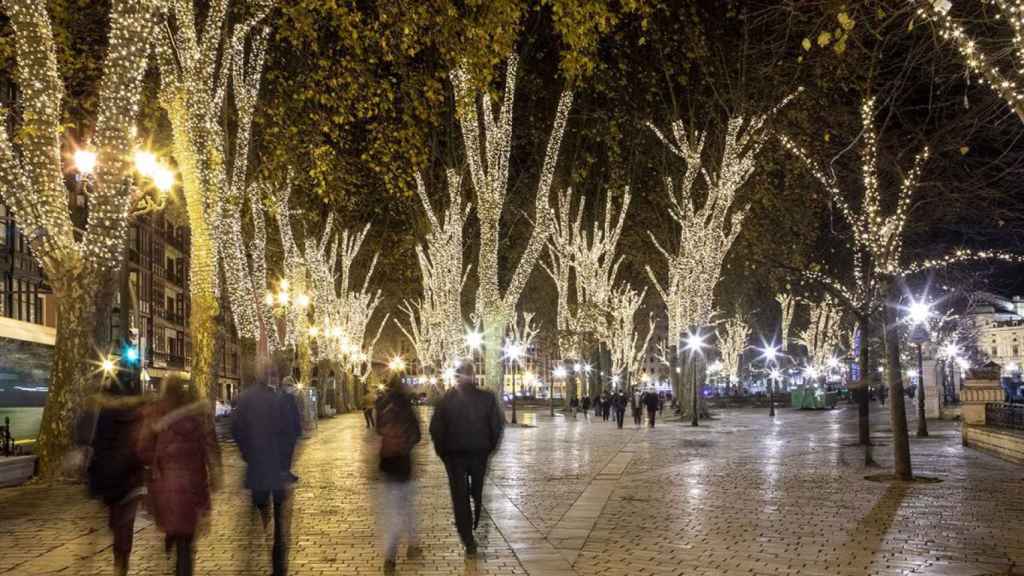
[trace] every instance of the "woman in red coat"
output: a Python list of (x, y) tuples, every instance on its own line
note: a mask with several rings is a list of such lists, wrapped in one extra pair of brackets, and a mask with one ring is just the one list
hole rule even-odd
[(219, 476), (219, 453), (213, 428), (210, 405), (206, 402), (193, 400), (180, 379), (172, 377), (165, 381), (161, 400), (150, 407), (146, 414), (141, 450), (143, 459), (148, 465), (147, 488), (157, 526), (165, 533), (168, 550), (174, 545), (177, 552), (176, 575), (191, 576), (193, 560), (192, 543), (200, 521), (210, 509), (210, 496), (211, 486)]

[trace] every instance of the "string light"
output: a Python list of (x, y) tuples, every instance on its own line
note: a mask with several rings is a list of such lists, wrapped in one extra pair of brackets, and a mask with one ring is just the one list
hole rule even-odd
[(641, 342), (639, 332), (636, 328), (635, 317), (643, 303), (647, 289), (639, 292), (625, 282), (615, 289), (611, 297), (611, 305), (609, 309), (610, 318), (606, 343), (611, 359), (611, 374), (615, 377), (623, 377), (634, 378), (643, 372), (644, 361), (648, 347), (655, 331), (656, 325), (652, 315), (649, 319), (647, 333)]
[(716, 329), (716, 338), (721, 359), (721, 373), (732, 381), (739, 376), (741, 357), (748, 347), (747, 343), (751, 334), (751, 329), (741, 316), (736, 315), (728, 319)]
[[(715, 172), (709, 172), (702, 160), (707, 134), (701, 131), (691, 134), (680, 119), (672, 123), (671, 139), (650, 123), (646, 124), (675, 156), (682, 160), (686, 168), (677, 196), (671, 176), (665, 179), (671, 217), (680, 226), (677, 247), (672, 253), (662, 247), (652, 233), (648, 233), (656, 249), (667, 262), (667, 282), (660, 281), (650, 266), (645, 266), (648, 275), (668, 309), (669, 334), (672, 339), (678, 338), (685, 328), (709, 324), (714, 313), (714, 292), (719, 280), (724, 259), (739, 233), (748, 208), (734, 207), (736, 194), (756, 168), (756, 158), (771, 133), (764, 127), (768, 119), (797, 95), (802, 89), (784, 99), (768, 113), (747, 118), (739, 116), (728, 119), (723, 146)], [(697, 209), (699, 196), (695, 189), (699, 174), (707, 187), (706, 199)]]
[(809, 364), (813, 366), (825, 366), (834, 355), (842, 340), (842, 329), (843, 309), (830, 297), (826, 295), (821, 302), (809, 304), (809, 326), (798, 333), (797, 341), (806, 348)]
[[(993, 91), (1024, 121), (1024, 91), (1016, 80), (991, 63), (978, 44), (950, 14), (951, 3), (946, 0), (918, 0), (918, 15), (935, 23), (942, 38), (953, 43), (968, 69)], [(1006, 22), (1012, 31), (1011, 52), (1014, 56), (1015, 75), (1024, 69), (1024, 3), (1019, 0), (989, 0), (990, 4), (994, 5), (1001, 11), (995, 18)]]
[(399, 327), (413, 345), (422, 366), (440, 368), (460, 357), (464, 349), (461, 299), (468, 272), (463, 265), (463, 232), (471, 206), (463, 203), (461, 192), (461, 179), (454, 170), (447, 170), (448, 208), (438, 215), (432, 208), (421, 174), (416, 173), (417, 191), (426, 214), (430, 227), (424, 243), (416, 246), (417, 258), (421, 274), (422, 298), (417, 301), (406, 300), (401, 307), (408, 317), (408, 327), (399, 323)]
[(541, 265), (555, 283), (557, 291), (557, 323), (559, 334), (559, 350), (563, 358), (573, 359), (583, 355), (582, 333), (594, 333), (600, 342), (608, 342), (613, 338), (606, 312), (611, 309), (612, 290), (622, 258), (615, 255), (631, 199), (631, 192), (626, 187), (617, 216), (610, 193), (606, 199), (603, 221), (594, 223), (589, 235), (583, 229), (585, 198), (581, 196), (576, 209), (572, 210), (573, 194), (570, 187), (557, 195), (551, 235), (548, 242), (548, 262), (541, 261)]
[(781, 330), (781, 348), (784, 352), (788, 352), (790, 328), (798, 299), (794, 296), (788, 293), (781, 293), (776, 295), (775, 299), (780, 304)]
[[(465, 65), (454, 69), (450, 75), (455, 90), (457, 118), (461, 128), (480, 227), (477, 273), (479, 280), (475, 317), (483, 325), (485, 338), (490, 345), (484, 347), (486, 372), (492, 386), (500, 391), (502, 384), (497, 368), (497, 349), (527, 282), (546, 244), (551, 225), (550, 190), (562, 138), (573, 98), (571, 90), (562, 91), (548, 142), (536, 192), (533, 231), (506, 288), (502, 290), (498, 281), (501, 218), (507, 194), (512, 134), (513, 107), (518, 58), (513, 55), (508, 58), (504, 94), (496, 115), (491, 97), (475, 91)], [(477, 113), (478, 100), (483, 114), (482, 120)]]

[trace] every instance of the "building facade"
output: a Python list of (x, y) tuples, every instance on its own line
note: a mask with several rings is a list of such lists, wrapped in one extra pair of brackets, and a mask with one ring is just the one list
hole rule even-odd
[(979, 350), (991, 360), (1002, 366), (1003, 377), (1019, 377), (1024, 359), (1024, 297), (1016, 296), (1008, 299), (989, 294), (981, 294), (982, 303), (977, 306), (970, 319), (977, 331), (977, 345)]

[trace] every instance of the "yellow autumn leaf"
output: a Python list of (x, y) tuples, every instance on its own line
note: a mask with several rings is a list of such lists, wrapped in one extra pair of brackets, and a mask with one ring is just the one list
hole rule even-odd
[(833, 50), (834, 50), (836, 54), (841, 55), (845, 52), (847, 36), (843, 35), (837, 43), (833, 46)]
[(969, 147), (965, 145), (960, 147), (959, 150), (961, 154), (961, 155), (965, 155), (970, 151)]
[(831, 141), (830, 140), (830, 133), (826, 131), (824, 134), (824, 140), (827, 142)]
[(832, 34), (828, 31), (824, 31), (819, 34), (817, 38), (817, 42), (820, 47), (824, 47), (828, 46), (831, 42), (832, 38)]
[(802, 42), (802, 47), (803, 47), (805, 51), (809, 51), (811, 49), (812, 45), (811, 40), (808, 38), (804, 38)]
[(837, 20), (842, 28), (847, 31), (852, 30), (855, 25), (855, 21), (850, 18), (846, 12), (840, 12), (837, 16)]

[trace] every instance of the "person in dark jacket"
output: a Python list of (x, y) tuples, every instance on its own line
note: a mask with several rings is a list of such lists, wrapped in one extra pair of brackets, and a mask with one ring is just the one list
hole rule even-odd
[(269, 524), (271, 515), (271, 500), (273, 509), (274, 535), (272, 554), (273, 576), (283, 576), (287, 573), (288, 531), (290, 519), (286, 511), (289, 489), (292, 485), (291, 462), (288, 458), (294, 454), (295, 447), (302, 433), (301, 416), (295, 403), (289, 401), (268, 385), (264, 376), (262, 381), (257, 381), (241, 396), (232, 417), (232, 435), (246, 464), (245, 487), (250, 490), (253, 504), (262, 517), (264, 525)]
[(577, 412), (579, 408), (579, 399), (574, 395), (571, 399), (569, 403), (570, 413), (575, 420)]
[(632, 391), (629, 396), (630, 408), (631, 408), (634, 424), (638, 427), (642, 425), (642, 408), (641, 393), (638, 391)]
[(133, 543), (134, 523), (139, 503), (146, 491), (144, 484), (144, 464), (136, 448), (142, 421), (141, 409), (145, 401), (143, 397), (126, 395), (116, 383), (110, 390), (91, 399), (82, 417), (88, 421), (92, 454), (87, 471), (88, 490), (91, 496), (102, 501), (108, 510), (108, 525), (113, 535), (114, 572), (116, 576), (123, 576), (128, 573), (129, 561)]
[(620, 390), (612, 397), (611, 401), (615, 414), (615, 420), (619, 429), (623, 429), (624, 418), (627, 402), (625, 394)]
[(412, 559), (421, 555), (416, 532), (415, 499), (415, 489), (412, 451), (421, 439), (420, 422), (414, 410), (408, 388), (403, 382), (400, 375), (394, 374), (388, 384), (388, 390), (378, 415), (376, 432), (382, 437), (379, 458), (379, 469), (384, 480), (381, 491), (379, 509), (382, 513), (385, 526), (385, 554), (384, 571), (389, 572), (395, 570), (398, 546), (402, 536), (406, 536), (408, 543), (407, 557)]
[[(468, 555), (474, 555), (478, 548), (472, 531), (479, 525), (482, 507), (483, 485), (489, 456), (499, 447), (504, 428), (504, 417), (497, 398), (493, 393), (476, 388), (474, 369), (472, 362), (463, 362), (458, 369), (458, 385), (446, 393), (439, 402), (431, 419), (430, 432), (435, 451), (444, 463), (448, 476), (456, 524), (460, 537)], [(470, 496), (473, 502), (474, 510), (469, 507)]]
[(168, 551), (173, 546), (176, 550), (176, 576), (191, 576), (193, 572), (193, 543), (199, 522), (211, 509), (210, 489), (219, 484), (220, 456), (212, 420), (212, 407), (206, 401), (194, 401), (181, 379), (171, 376), (164, 381), (161, 399), (145, 409), (145, 419), (140, 437), (140, 454), (148, 466), (147, 488), (152, 504), (156, 525), (165, 534)]
[(589, 412), (591, 405), (591, 400), (589, 395), (584, 395), (581, 402), (581, 407), (584, 415), (587, 420), (589, 420)]
[(649, 427), (654, 428), (655, 426), (655, 420), (659, 407), (659, 398), (657, 393), (653, 391), (648, 391), (643, 398), (643, 403), (647, 410)]

